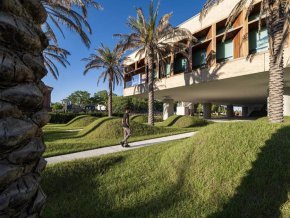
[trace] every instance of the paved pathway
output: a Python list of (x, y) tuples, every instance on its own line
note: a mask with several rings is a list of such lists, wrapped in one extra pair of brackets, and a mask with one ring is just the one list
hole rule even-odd
[(69, 154), (63, 155), (47, 158), (46, 159), (48, 163), (49, 164), (62, 162), (71, 161), (78, 159), (93, 157), (101, 156), (102, 155), (114, 153), (119, 152), (145, 147), (164, 142), (167, 142), (182, 139), (188, 138), (196, 134), (196, 132), (189, 132), (191, 133), (187, 133), (170, 136), (142, 141), (130, 143), (131, 147), (129, 148), (124, 148), (119, 145), (101, 148), (85, 151)]

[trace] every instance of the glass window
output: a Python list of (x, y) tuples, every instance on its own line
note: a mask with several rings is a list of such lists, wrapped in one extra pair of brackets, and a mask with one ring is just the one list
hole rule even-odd
[(216, 55), (217, 61), (228, 60), (233, 58), (233, 40), (231, 39), (227, 40), (225, 42), (221, 42), (217, 44), (217, 50)]
[(166, 77), (170, 77), (171, 73), (171, 65), (170, 64), (166, 64)]
[(259, 52), (266, 51), (269, 49), (268, 34), (267, 29), (265, 28), (263, 28), (259, 34), (258, 30), (254, 30), (249, 32), (249, 47), (250, 53), (254, 53)]
[(174, 69), (175, 72), (182, 72), (186, 71), (187, 67), (187, 59), (185, 58), (179, 58), (175, 60)]
[(131, 86), (135, 86), (140, 84), (140, 74), (138, 74), (133, 76), (132, 77), (132, 81)]
[(193, 57), (192, 55), (193, 61), (193, 67), (196, 67), (201, 66), (206, 64), (206, 49), (205, 48), (203, 49), (198, 50), (194, 51), (193, 52)]

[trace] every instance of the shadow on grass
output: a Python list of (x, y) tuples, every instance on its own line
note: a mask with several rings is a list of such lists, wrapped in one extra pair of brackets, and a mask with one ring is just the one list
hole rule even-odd
[[(124, 160), (124, 156), (115, 156), (115, 157), (93, 160), (85, 162), (79, 161), (56, 165), (56, 166), (47, 169), (43, 177), (42, 183), (45, 191), (48, 197), (46, 207), (44, 213), (44, 217), (93, 217), (89, 214), (93, 213), (93, 208), (99, 207), (98, 197), (94, 191), (99, 185), (96, 175), (101, 176), (107, 172), (112, 167), (122, 163)], [(77, 211), (76, 208), (80, 208)]]
[(252, 165), (252, 169), (248, 173), (246, 177), (244, 177), (240, 185), (236, 190), (235, 195), (223, 206), (221, 211), (213, 214), (209, 217), (213, 218), (222, 217), (220, 218), (229, 217), (281, 217), (280, 207), (287, 201), (290, 184), (290, 126), (284, 126), (277, 131), (266, 143), (259, 154), (256, 160)]
[(183, 200), (183, 196), (179, 193), (182, 193), (181, 189), (183, 188), (187, 173), (191, 165), (191, 161), (193, 152), (187, 152), (189, 153), (184, 159), (181, 164), (177, 169), (178, 176), (175, 176), (179, 179), (170, 186), (163, 192), (159, 194), (154, 198), (147, 201), (140, 201), (138, 204), (128, 208), (122, 207), (121, 209), (120, 207), (100, 215), (105, 218), (118, 217), (157, 217), (163, 212), (177, 204)]

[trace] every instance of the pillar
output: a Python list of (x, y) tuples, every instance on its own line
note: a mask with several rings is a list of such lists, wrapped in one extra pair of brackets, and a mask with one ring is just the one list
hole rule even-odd
[(242, 117), (248, 117), (248, 113), (249, 111), (247, 106), (243, 106), (242, 109)]
[(284, 116), (290, 116), (290, 95), (285, 95), (283, 96), (284, 102), (284, 114), (283, 112)]
[(211, 110), (212, 104), (208, 103), (204, 103), (203, 106), (203, 118), (206, 119), (210, 119), (211, 117)]
[(165, 120), (169, 117), (173, 115), (174, 115), (174, 100), (172, 99), (165, 99), (167, 100), (163, 100), (163, 120)]
[(227, 113), (227, 118), (231, 118), (234, 117), (234, 109), (233, 105), (227, 105), (227, 110), (226, 115)]

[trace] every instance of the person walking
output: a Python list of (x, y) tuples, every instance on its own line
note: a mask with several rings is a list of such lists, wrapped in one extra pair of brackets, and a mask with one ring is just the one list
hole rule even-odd
[(131, 135), (131, 131), (129, 121), (130, 115), (130, 111), (127, 107), (123, 116), (122, 122), (122, 126), (124, 131), (124, 138), (120, 143), (122, 147), (130, 147), (128, 143), (128, 139)]

